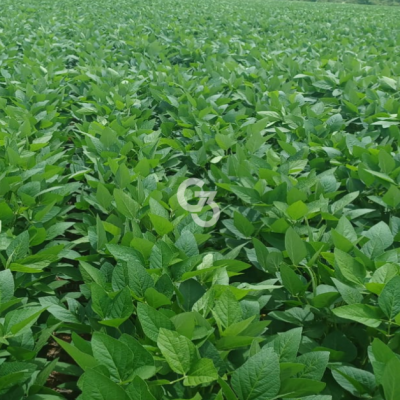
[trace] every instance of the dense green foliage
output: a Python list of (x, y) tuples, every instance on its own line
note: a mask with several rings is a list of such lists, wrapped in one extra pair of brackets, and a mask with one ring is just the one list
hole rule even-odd
[(326, 2), (331, 3), (342, 3), (340, 4), (350, 3), (368, 5), (378, 5), (383, 6), (381, 5), (390, 6), (400, 6), (400, 0), (292, 0), (295, 1), (308, 1), (322, 3)]
[[(255, 1), (93, 0), (2, 0), (0, 7), (0, 400), (54, 400), (62, 398), (89, 400), (260, 400), (285, 399), (330, 400), (365, 398), (399, 400), (400, 389), (400, 154), (398, 144), (400, 137), (400, 38), (398, 9), (344, 5)], [(177, 187), (189, 176), (204, 180), (206, 189), (218, 191), (215, 200), (222, 211), (217, 225), (201, 229), (177, 202)], [(200, 218), (211, 218), (206, 208)]]

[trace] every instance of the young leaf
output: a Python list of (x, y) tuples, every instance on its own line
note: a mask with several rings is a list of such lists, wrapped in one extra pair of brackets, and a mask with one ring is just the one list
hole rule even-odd
[(216, 301), (215, 306), (213, 312), (215, 316), (221, 323), (224, 328), (227, 328), (234, 323), (238, 322), (242, 320), (242, 313), (241, 308), (233, 293), (229, 290), (225, 290), (218, 300)]
[(240, 213), (235, 211), (234, 214), (234, 226), (246, 237), (250, 237), (253, 233), (255, 229), (253, 225), (245, 216)]
[(135, 219), (139, 206), (136, 201), (132, 199), (129, 195), (125, 194), (121, 189), (114, 189), (113, 195), (116, 203), (117, 209), (123, 215), (129, 219)]
[(173, 224), (165, 218), (161, 216), (159, 216), (155, 214), (149, 214), (149, 216), (155, 230), (159, 236), (162, 236), (171, 232), (174, 228)]
[(284, 264), (282, 264), (280, 268), (281, 277), (283, 286), (294, 296), (296, 296), (303, 293), (306, 289), (306, 284), (305, 286), (299, 277), (288, 265)]
[(306, 247), (304, 243), (294, 229), (290, 227), (286, 232), (285, 237), (285, 247), (288, 254), (293, 264), (297, 265), (307, 256), (307, 251)]
[(54, 339), (71, 357), (80, 367), (84, 370), (95, 367), (100, 364), (96, 359), (88, 354), (84, 353), (74, 346), (64, 341), (54, 337)]
[(300, 200), (292, 204), (287, 208), (286, 212), (292, 220), (298, 220), (302, 218), (308, 214), (308, 209), (305, 203), (304, 203)]

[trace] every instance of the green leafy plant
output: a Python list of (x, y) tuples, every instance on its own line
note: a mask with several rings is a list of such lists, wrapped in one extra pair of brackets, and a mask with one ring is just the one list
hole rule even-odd
[[(400, 158), (398, 145), (400, 117), (399, 10), (395, 8), (285, 2), (198, 1), (95, 1), (3, 0), (0, 7), (0, 399), (9, 400), (165, 400), (330, 400), (353, 399), (398, 400), (400, 389), (400, 213)], [(202, 179), (205, 191), (213, 191), (221, 213), (216, 225), (204, 229), (178, 204), (178, 187), (188, 178)], [(185, 191), (189, 202), (197, 205), (199, 188), (192, 186)], [(212, 218), (210, 205), (197, 214), (203, 221)]]

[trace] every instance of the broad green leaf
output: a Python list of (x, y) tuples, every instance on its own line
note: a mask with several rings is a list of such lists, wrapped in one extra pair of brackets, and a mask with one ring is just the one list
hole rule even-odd
[(332, 214), (336, 214), (339, 210), (340, 211), (349, 204), (353, 202), (359, 195), (359, 191), (355, 191), (357, 192), (350, 193), (344, 196), (340, 199), (332, 204), (331, 208), (332, 210)]
[(54, 337), (54, 339), (71, 357), (83, 370), (89, 369), (97, 366), (99, 363), (95, 358), (90, 355), (83, 352), (74, 346), (64, 341)]
[(106, 209), (108, 209), (110, 206), (112, 202), (113, 198), (112, 196), (107, 189), (102, 183), (99, 183), (97, 187), (96, 197), (100, 205)]
[(253, 242), (257, 258), (257, 260), (261, 267), (265, 270), (269, 270), (269, 267), (267, 259), (269, 253), (266, 247), (262, 242), (255, 238), (252, 239)]
[(308, 396), (319, 393), (324, 389), (326, 385), (324, 382), (320, 382), (315, 380), (300, 378), (293, 378), (287, 380), (283, 382), (281, 387), (280, 394), (281, 398), (292, 398)]
[(4, 331), (9, 334), (14, 335), (21, 334), (32, 326), (37, 320), (41, 314), (45, 311), (46, 307), (36, 306), (31, 307), (27, 307), (8, 312), (5, 318), (4, 323)]
[(379, 308), (371, 306), (364, 304), (352, 304), (333, 309), (333, 313), (338, 317), (351, 320), (363, 324), (367, 326), (376, 328), (380, 325), (383, 320), (383, 315)]
[(3, 363), (0, 367), (0, 391), (4, 393), (8, 389), (19, 383), (19, 385), (23, 384), (26, 381), (31, 378), (37, 367), (31, 363), (21, 362), (12, 362)]
[(131, 400), (156, 400), (155, 398), (151, 393), (145, 381), (144, 381), (138, 376), (136, 376), (126, 389), (126, 393), (127, 393)]
[(127, 393), (125, 392), (123, 388), (115, 383), (105, 376), (93, 369), (89, 369), (83, 376), (80, 386), (83, 392), (82, 396), (82, 400), (131, 400)]
[(366, 269), (364, 265), (358, 262), (355, 258), (351, 257), (348, 253), (343, 252), (343, 251), (336, 248), (334, 252), (335, 258), (335, 262), (341, 273), (345, 278), (351, 282), (361, 285), (364, 285), (364, 281), (366, 276)]
[(137, 306), (138, 317), (145, 335), (155, 342), (157, 342), (158, 337), (160, 328), (163, 328), (167, 330), (174, 330), (174, 326), (170, 319), (160, 312), (153, 308), (140, 302)]
[(146, 289), (145, 294), (145, 298), (148, 304), (152, 307), (156, 309), (163, 306), (170, 305), (171, 301), (163, 294), (159, 292), (155, 289), (152, 287), (150, 287)]
[(305, 203), (304, 203), (300, 200), (292, 204), (287, 208), (286, 212), (292, 220), (298, 220), (304, 217), (308, 214), (308, 208)]
[(133, 362), (134, 370), (134, 374), (144, 379), (148, 379), (152, 377), (156, 372), (154, 364), (154, 360), (152, 355), (135, 339), (131, 336), (123, 333), (119, 340), (127, 346), (131, 350), (134, 355)]
[(282, 264), (280, 268), (281, 279), (283, 285), (293, 296), (297, 296), (298, 294), (302, 294), (306, 290), (306, 286), (301, 280), (297, 274), (292, 270), (292, 268), (285, 264)]
[(15, 238), (12, 241), (6, 250), (6, 253), (8, 257), (8, 263), (24, 258), (28, 252), (29, 248), (29, 235), (28, 231), (24, 231), (19, 235)]
[(218, 377), (218, 373), (214, 365), (212, 360), (205, 358), (201, 358), (203, 359), (199, 359), (193, 363), (184, 381), (184, 386), (196, 386), (208, 383), (215, 381)]
[(253, 233), (255, 229), (253, 225), (245, 216), (240, 213), (235, 211), (234, 214), (234, 224), (237, 229), (246, 237), (250, 237)]
[(93, 282), (97, 283), (98, 285), (103, 286), (105, 285), (105, 277), (101, 271), (88, 263), (84, 261), (80, 261), (79, 269), (86, 284)]
[(240, 367), (233, 373), (231, 383), (234, 390), (240, 400), (269, 400), (275, 397), (278, 393), (281, 385), (280, 381), (279, 364), (278, 357), (272, 348), (264, 348), (260, 352), (250, 358)]
[(129, 219), (135, 219), (139, 206), (136, 201), (132, 199), (129, 195), (125, 193), (120, 189), (114, 189), (113, 195), (116, 203), (117, 210), (123, 215)]
[(219, 377), (218, 378), (218, 382), (227, 400), (238, 400), (238, 399), (233, 391), (227, 382), (226, 382)]
[(382, 221), (377, 224), (364, 233), (364, 236), (370, 239), (363, 247), (362, 249), (367, 256), (373, 259), (383, 253), (385, 249), (392, 245), (393, 241), (393, 235), (390, 229), (387, 224)]
[(187, 231), (179, 237), (175, 244), (177, 248), (181, 250), (187, 257), (190, 257), (195, 256), (199, 254), (199, 252), (196, 240), (194, 236), (190, 231)]
[(400, 191), (396, 186), (392, 185), (391, 184), (389, 189), (382, 198), (383, 201), (389, 206), (393, 208), (396, 208), (400, 203)]
[(332, 374), (337, 383), (342, 387), (353, 395), (359, 397), (359, 396), (367, 393), (372, 394), (376, 387), (376, 383), (374, 375), (370, 372), (348, 366), (341, 366), (332, 370)]
[(394, 319), (400, 312), (400, 276), (396, 276), (389, 281), (385, 286), (379, 297), (378, 302), (381, 309), (390, 320)]
[(306, 353), (297, 357), (297, 362), (305, 365), (304, 369), (299, 375), (299, 377), (309, 379), (320, 381), (323, 377), (324, 373), (329, 361), (329, 352), (319, 351), (315, 351), (313, 352)]
[(165, 218), (161, 216), (159, 216), (155, 214), (149, 214), (149, 216), (154, 228), (158, 235), (162, 236), (171, 232), (174, 228), (173, 224)]
[(192, 364), (196, 362), (197, 358), (197, 351), (194, 345), (187, 337), (180, 335), (176, 332), (162, 328), (161, 328), (158, 335), (157, 344), (166, 360), (173, 371), (177, 372), (179, 374), (186, 375), (191, 367)]
[(104, 249), (103, 248), (107, 242), (107, 238), (105, 230), (102, 222), (99, 217), (100, 216), (97, 216), (96, 220), (96, 224), (97, 244), (97, 249), (98, 251), (102, 249)]
[(396, 400), (400, 391), (400, 382), (399, 378), (400, 374), (400, 360), (397, 358), (393, 358), (387, 362), (383, 375), (382, 380), (382, 384), (385, 396), (385, 400)]
[(295, 328), (285, 332), (279, 332), (277, 336), (274, 340), (272, 344), (276, 354), (278, 354), (280, 362), (285, 362), (294, 361), (296, 358), (298, 350), (300, 345), (302, 332), (302, 328)]
[(229, 326), (242, 320), (242, 313), (239, 302), (236, 299), (233, 293), (229, 290), (225, 290), (220, 297), (215, 303), (215, 308), (214, 306), (213, 312), (215, 316), (220, 322), (224, 328), (228, 328)]
[(146, 290), (154, 287), (154, 282), (152, 278), (145, 268), (138, 263), (128, 263), (122, 267), (124, 272), (128, 279), (128, 284), (137, 297), (141, 298), (145, 297)]
[(334, 278), (331, 278), (333, 282), (343, 299), (347, 304), (351, 304), (360, 303), (363, 299), (361, 292), (357, 289), (345, 284)]
[(13, 298), (14, 292), (14, 287), (15, 287), (12, 273), (8, 270), (3, 270), (5, 271), (0, 271), (0, 303), (5, 303), (9, 301)]
[(124, 343), (105, 334), (97, 332), (96, 331), (91, 339), (93, 355), (96, 360), (101, 364), (106, 366), (110, 373), (112, 379), (117, 382), (123, 382), (128, 380), (132, 376), (134, 368), (134, 354)]
[(300, 237), (293, 228), (289, 228), (286, 232), (285, 237), (285, 247), (288, 254), (293, 264), (297, 265), (305, 258), (307, 254), (307, 250), (305, 245), (303, 241), (302, 241)]

